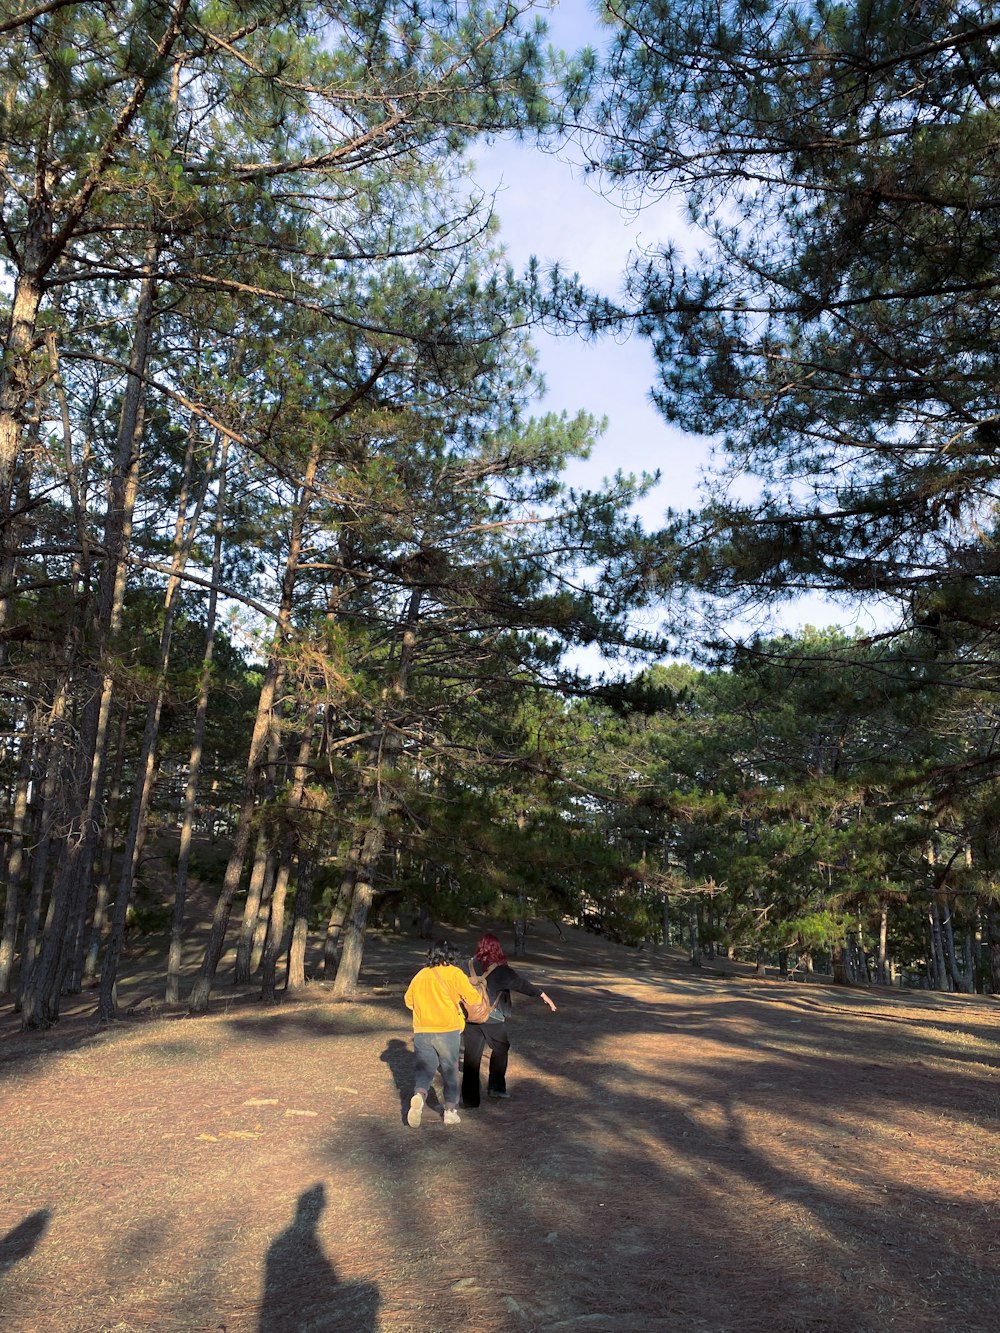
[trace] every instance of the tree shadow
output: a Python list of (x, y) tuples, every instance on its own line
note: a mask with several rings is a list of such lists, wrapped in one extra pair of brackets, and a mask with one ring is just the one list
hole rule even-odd
[(342, 1283), (323, 1251), (317, 1232), (319, 1221), (326, 1204), (326, 1187), (319, 1182), (301, 1193), (297, 1201), (295, 1216), (269, 1247), (266, 1258), (259, 1333), (332, 1333), (349, 1328), (354, 1333), (375, 1333), (377, 1313), (380, 1302), (378, 1287), (370, 1283)]
[[(645, 990), (571, 978), (551, 983), (556, 1000), (566, 993), (557, 1015), (516, 1003), (517, 1100), (497, 1108), (486, 1125), (464, 1115), (460, 1135), (475, 1151), (446, 1165), (456, 1193), (475, 1199), (469, 1210), (482, 1235), (501, 1196), (511, 1224), (501, 1252), (484, 1242), (479, 1258), (503, 1273), (511, 1311), (536, 1329), (725, 1329), (727, 1333), (874, 1333), (877, 1329), (929, 1333), (957, 1320), (971, 1333), (995, 1333), (1000, 1277), (988, 1244), (994, 1206), (983, 1172), (998, 1101), (992, 1080), (999, 1052), (982, 1010), (962, 1007), (907, 1014), (909, 997), (842, 999), (836, 991), (720, 985), (718, 981)], [(395, 1180), (388, 1216), (401, 1253), (434, 1242), (423, 1199), (430, 1157), (402, 1149), (394, 1125), (365, 1123), (366, 1151), (374, 1173)], [(442, 1327), (461, 1327), (464, 1313), (456, 1300), (442, 1316)], [(460, 1244), (451, 1273), (478, 1271)], [(475, 1288), (470, 1277), (463, 1298), (484, 1303), (497, 1293)], [(397, 1040), (398, 1088), (409, 1072)], [(510, 1180), (531, 1184), (509, 1196)], [(332, 1162), (343, 1149), (331, 1139)], [(952, 1120), (952, 1136), (936, 1128)], [(380, 1056), (393, 1070), (392, 1050)]]
[(47, 1228), (52, 1214), (47, 1207), (36, 1211), (0, 1239), (0, 1277), (4, 1276), (8, 1270), (31, 1253), (40, 1241)]

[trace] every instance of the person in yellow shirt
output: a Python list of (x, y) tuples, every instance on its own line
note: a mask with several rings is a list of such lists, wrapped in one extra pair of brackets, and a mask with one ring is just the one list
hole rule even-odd
[(413, 1094), (407, 1114), (407, 1124), (413, 1128), (420, 1125), (426, 1097), (436, 1072), (440, 1067), (444, 1088), (443, 1123), (447, 1125), (459, 1123), (459, 1055), (465, 1016), (460, 1006), (460, 1000), (475, 1006), (482, 999), (464, 971), (454, 965), (455, 949), (446, 941), (440, 941), (429, 948), (427, 965), (414, 976), (404, 996), (404, 1002), (413, 1014), (413, 1044), (416, 1064)]

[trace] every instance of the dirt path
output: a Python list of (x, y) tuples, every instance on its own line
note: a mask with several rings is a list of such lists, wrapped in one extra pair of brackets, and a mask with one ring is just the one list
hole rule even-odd
[(0, 1325), (4, 1333), (318, 1333), (657, 1331), (676, 1333), (995, 1333), (1000, 1325), (1000, 1051), (997, 1002), (913, 993), (858, 992), (704, 975), (580, 937), (535, 939), (523, 971), (553, 993), (559, 1013), (516, 997), (509, 1102), (489, 1102), (447, 1130), (431, 1108), (417, 1132), (403, 1124), (412, 1071), (402, 986), (423, 959), (420, 942), (376, 938), (368, 954), (362, 1003), (332, 1006), (319, 989), (273, 1010), (219, 996), (209, 1016), (145, 1018), (104, 1030), (72, 1017), (46, 1035), (21, 1037), (7, 1008), (0, 1015), (5, 1168), (0, 1186)]

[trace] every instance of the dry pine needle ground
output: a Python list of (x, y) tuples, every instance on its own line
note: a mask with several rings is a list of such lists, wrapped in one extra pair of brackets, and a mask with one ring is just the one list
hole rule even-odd
[(488, 1102), (447, 1129), (432, 1101), (418, 1132), (404, 1126), (412, 1069), (403, 987), (423, 959), (420, 941), (387, 936), (371, 940), (359, 1002), (333, 1005), (320, 987), (270, 1010), (221, 986), (209, 1016), (144, 1015), (106, 1029), (72, 1014), (47, 1034), (22, 1036), (8, 1007), (0, 1015), (6, 1165), (0, 1187), (0, 1328), (6, 1333), (403, 1333), (407, 1330), (766, 1333), (996, 1333), (1000, 1303), (1000, 1054), (997, 1000), (877, 990), (858, 992), (691, 971), (676, 957), (641, 954), (567, 932), (564, 940), (538, 929), (522, 969), (557, 998), (557, 1014), (516, 996), (509, 1103)]

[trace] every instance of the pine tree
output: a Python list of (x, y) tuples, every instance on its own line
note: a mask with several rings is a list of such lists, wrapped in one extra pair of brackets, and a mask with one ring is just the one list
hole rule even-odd
[[(810, 589), (886, 600), (931, 636), (951, 625), (977, 644), (971, 660), (996, 651), (987, 638), (996, 622), (993, 547), (997, 430), (994, 353), (999, 306), (994, 218), (1000, 185), (996, 164), (997, 10), (993, 5), (708, 4), (692, 0), (660, 6), (622, 0), (606, 10), (615, 35), (594, 159), (616, 180), (640, 191), (682, 190), (706, 244), (697, 257), (670, 246), (634, 264), (629, 312), (652, 340), (658, 362), (657, 404), (668, 419), (721, 440), (723, 456), (715, 497), (667, 550), (663, 577), (692, 581), (715, 597), (765, 601)], [(760, 493), (742, 501), (727, 498), (728, 481), (738, 474), (757, 477)], [(973, 660), (954, 664), (959, 680), (975, 669)]]

